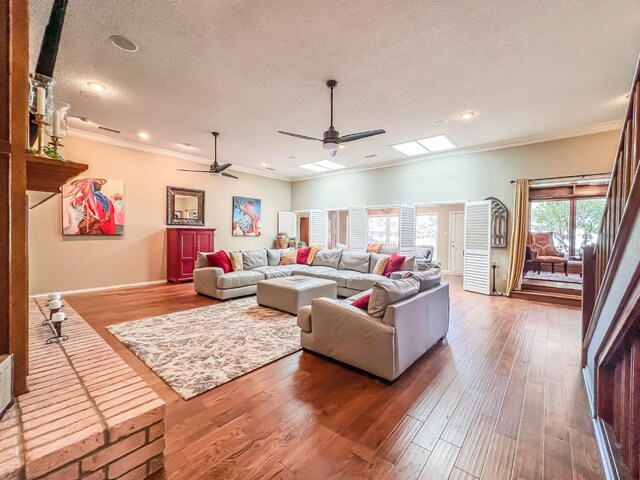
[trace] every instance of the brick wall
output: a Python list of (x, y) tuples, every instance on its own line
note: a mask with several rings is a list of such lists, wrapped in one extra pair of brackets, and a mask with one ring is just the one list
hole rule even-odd
[(136, 480), (145, 478), (163, 467), (165, 404), (157, 395), (100, 337), (70, 306), (63, 308), (68, 318), (63, 325), (63, 334), (70, 336), (67, 341), (46, 345), (44, 340), (53, 335), (48, 325), (42, 325), (44, 315), (48, 313), (41, 300), (30, 303), (30, 356), (29, 393), (19, 397), (16, 403), (0, 422), (0, 479), (6, 480), (45, 479), (49, 480), (104, 479)]

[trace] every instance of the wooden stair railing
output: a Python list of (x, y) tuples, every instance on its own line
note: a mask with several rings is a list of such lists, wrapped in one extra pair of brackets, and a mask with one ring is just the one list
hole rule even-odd
[(585, 251), (583, 302), (583, 362), (587, 387), (594, 409), (594, 427), (608, 478), (629, 479), (640, 479), (640, 260), (640, 157), (640, 60), (635, 72), (627, 111), (614, 163), (597, 245)]

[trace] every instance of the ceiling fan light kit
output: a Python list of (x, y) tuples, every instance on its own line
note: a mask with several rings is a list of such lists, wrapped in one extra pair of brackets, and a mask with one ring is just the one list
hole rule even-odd
[(232, 164), (228, 163), (221, 165), (217, 162), (217, 139), (219, 135), (219, 132), (211, 132), (214, 137), (214, 163), (210, 165), (209, 170), (201, 170), (181, 169), (177, 169), (177, 171), (191, 172), (202, 173), (206, 173), (210, 174), (214, 176), (222, 176), (231, 178), (238, 179), (238, 177), (234, 175), (228, 173), (223, 171), (232, 166)]
[(293, 133), (284, 131), (277, 131), (281, 134), (312, 141), (322, 141), (324, 149), (329, 150), (332, 157), (336, 156), (338, 149), (344, 148), (344, 144), (353, 141), (385, 133), (385, 130), (380, 129), (356, 133), (345, 135), (341, 137), (338, 131), (334, 128), (333, 121), (333, 93), (334, 89), (337, 85), (337, 81), (333, 80), (329, 80), (325, 83), (330, 90), (330, 127), (324, 133), (322, 139)]

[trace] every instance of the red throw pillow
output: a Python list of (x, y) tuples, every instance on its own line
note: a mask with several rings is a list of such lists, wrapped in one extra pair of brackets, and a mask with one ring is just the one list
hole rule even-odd
[(224, 273), (228, 273), (232, 271), (231, 261), (228, 254), (224, 250), (220, 250), (220, 251), (207, 255), (208, 262), (211, 267), (215, 267), (222, 268)]
[(303, 248), (299, 248), (297, 251), (297, 261), (296, 259), (297, 264), (306, 264), (310, 253), (311, 251), (311, 247), (307, 247)]
[(368, 304), (371, 296), (370, 292), (369, 294), (364, 295), (359, 298), (353, 302), (352, 301), (352, 306), (365, 310), (368, 308)]
[(384, 271), (384, 276), (389, 277), (392, 272), (399, 271), (403, 268), (406, 258), (405, 256), (399, 256), (393, 252), (390, 257), (386, 267)]

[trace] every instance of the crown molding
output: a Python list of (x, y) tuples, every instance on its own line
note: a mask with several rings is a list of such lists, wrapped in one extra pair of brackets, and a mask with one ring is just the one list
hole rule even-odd
[(561, 130), (549, 133), (522, 137), (505, 141), (495, 142), (438, 153), (381, 162), (364, 166), (360, 166), (329, 172), (292, 178), (290, 182), (297, 182), (342, 175), (365, 171), (423, 162), (434, 159), (465, 155), (546, 142), (618, 130), (622, 128), (624, 120), (620, 119), (582, 127)]
[[(148, 145), (126, 140), (114, 138), (107, 135), (91, 132), (85, 130), (69, 127), (68, 132), (69, 136), (134, 150), (152, 154), (209, 165), (212, 163), (210, 158), (203, 157), (196, 155), (173, 151), (165, 148)], [(241, 166), (235, 164), (229, 169), (234, 171), (290, 182), (291, 177)]]

